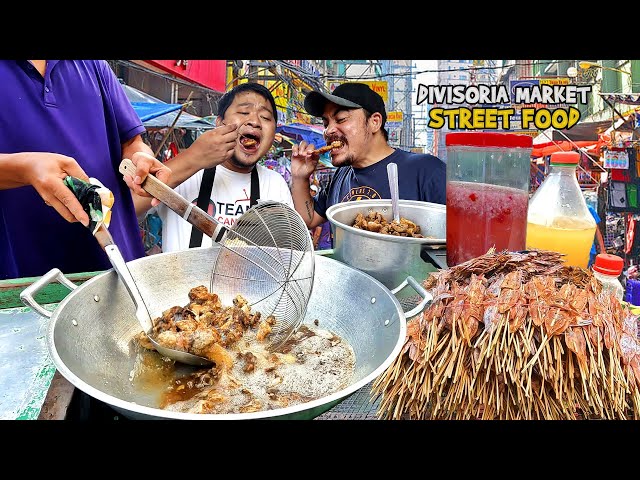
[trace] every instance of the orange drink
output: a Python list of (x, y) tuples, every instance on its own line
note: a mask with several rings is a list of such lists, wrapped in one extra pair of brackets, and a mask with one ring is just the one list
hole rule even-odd
[(553, 223), (548, 226), (536, 222), (531, 216), (527, 224), (526, 247), (553, 251), (565, 254), (564, 258), (565, 264), (587, 269), (591, 247), (593, 243), (596, 230), (594, 223), (585, 222), (584, 218), (558, 217), (553, 219)]

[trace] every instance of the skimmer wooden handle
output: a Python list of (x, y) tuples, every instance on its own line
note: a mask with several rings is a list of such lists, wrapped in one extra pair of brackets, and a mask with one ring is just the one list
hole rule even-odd
[[(217, 238), (220, 229), (225, 228), (214, 219), (214, 218), (204, 211), (184, 198), (170, 187), (149, 173), (141, 185), (145, 191), (160, 201), (177, 214), (208, 236), (212, 238)], [(130, 159), (123, 159), (118, 170), (124, 175), (129, 175), (135, 178), (136, 167)]]

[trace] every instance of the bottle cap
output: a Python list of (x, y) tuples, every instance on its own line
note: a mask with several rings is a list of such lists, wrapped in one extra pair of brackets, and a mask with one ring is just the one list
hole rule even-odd
[(573, 151), (564, 151), (562, 152), (555, 152), (551, 154), (550, 164), (555, 164), (576, 165), (580, 162), (580, 153)]
[(524, 148), (532, 148), (534, 138), (528, 135), (508, 133), (488, 132), (458, 132), (445, 134), (445, 146), (461, 146), (484, 147)]
[(624, 264), (624, 260), (620, 257), (615, 255), (602, 253), (597, 255), (593, 266), (593, 270), (603, 274), (610, 275), (619, 276), (623, 269)]

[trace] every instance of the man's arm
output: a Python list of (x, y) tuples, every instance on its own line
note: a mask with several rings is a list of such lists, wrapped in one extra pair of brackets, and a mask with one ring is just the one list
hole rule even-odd
[(70, 222), (80, 221), (86, 227), (89, 223), (89, 218), (82, 206), (71, 190), (64, 185), (63, 180), (69, 175), (89, 182), (89, 177), (75, 160), (71, 157), (59, 154), (42, 152), (23, 152), (10, 154), (0, 154), (0, 189), (8, 189), (31, 185), (42, 198), (44, 203), (50, 205), (66, 220)]
[(322, 232), (322, 228), (321, 226), (317, 226), (314, 230), (312, 239), (313, 239), (314, 250), (315, 249), (317, 249), (319, 244), (319, 240)]
[(607, 253), (602, 233), (600, 230), (599, 226), (597, 226), (596, 231), (596, 240), (598, 245), (599, 253)]
[(310, 186), (309, 177), (315, 169), (319, 159), (318, 155), (312, 153), (314, 149), (314, 145), (303, 141), (298, 145), (293, 145), (292, 150), (291, 163), (292, 183), (291, 192), (295, 210), (301, 215), (309, 229), (312, 229), (324, 222), (326, 220), (314, 210), (314, 200), (310, 193)]
[[(222, 163), (232, 156), (236, 144), (237, 134), (237, 127), (234, 123), (227, 125), (221, 125), (200, 135), (191, 146), (165, 162), (158, 162), (169, 170), (171, 175), (167, 178), (158, 177), (172, 189), (181, 184), (199, 170), (212, 167)], [(131, 183), (131, 177), (125, 176), (125, 180), (135, 194), (133, 198), (136, 209), (136, 213), (139, 217), (151, 208), (157, 202), (152, 203), (143, 190), (144, 196)], [(142, 180), (145, 175), (143, 170), (137, 169), (136, 173)], [(153, 155), (149, 146), (145, 152)], [(124, 158), (130, 158), (136, 163), (133, 158), (124, 156)]]
[(325, 221), (325, 219), (315, 211), (314, 206), (315, 202), (313, 198), (309, 193), (309, 179), (299, 179), (293, 181), (291, 191), (295, 210), (300, 214), (309, 229), (313, 229)]

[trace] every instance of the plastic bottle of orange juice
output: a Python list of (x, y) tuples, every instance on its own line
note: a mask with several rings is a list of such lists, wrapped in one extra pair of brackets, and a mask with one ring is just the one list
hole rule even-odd
[(588, 208), (576, 177), (576, 168), (580, 159), (580, 153), (573, 152), (556, 152), (551, 155), (549, 173), (530, 200), (528, 205), (526, 247), (555, 251), (565, 254), (564, 259), (566, 265), (577, 266), (587, 270), (590, 250), (593, 243), (597, 225)]

